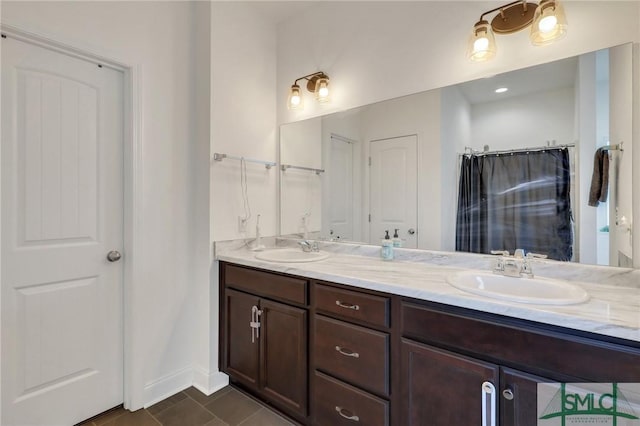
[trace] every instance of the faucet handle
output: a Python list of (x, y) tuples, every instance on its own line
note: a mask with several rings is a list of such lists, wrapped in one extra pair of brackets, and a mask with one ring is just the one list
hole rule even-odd
[(529, 278), (534, 278), (533, 271), (531, 264), (529, 263), (530, 257), (527, 257), (523, 262), (521, 268), (521, 276), (522, 276)]
[(518, 259), (522, 259), (525, 257), (524, 250), (522, 249), (516, 249), (514, 252), (514, 257)]

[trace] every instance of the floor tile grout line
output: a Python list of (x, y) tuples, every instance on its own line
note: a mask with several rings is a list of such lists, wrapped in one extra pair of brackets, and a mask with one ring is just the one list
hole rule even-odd
[(255, 416), (261, 411), (265, 408), (262, 407), (256, 410), (256, 412), (252, 414), (248, 417), (241, 421), (237, 426), (241, 426), (250, 419)]

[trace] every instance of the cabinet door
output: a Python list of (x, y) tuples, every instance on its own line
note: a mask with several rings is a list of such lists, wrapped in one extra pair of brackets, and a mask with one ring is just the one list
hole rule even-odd
[(262, 299), (261, 304), (262, 312), (260, 338), (262, 347), (261, 372), (260, 386), (264, 394), (273, 401), (303, 416), (307, 415), (307, 315), (306, 310)]
[(506, 368), (502, 368), (501, 374), (500, 397), (501, 426), (535, 426), (538, 424), (537, 419), (537, 383), (553, 382), (551, 380), (519, 371)]
[[(490, 382), (498, 389), (499, 381), (499, 366), (459, 355), (422, 344), (403, 339), (401, 346), (401, 381), (403, 425), (445, 426), (458, 425), (482, 425), (482, 406), (489, 401), (483, 397), (482, 386), (485, 381)], [(497, 412), (493, 412), (493, 417), (497, 418)], [(488, 403), (487, 412), (491, 411)], [(496, 394), (496, 405), (498, 399)]]
[(226, 289), (226, 334), (226, 367), (225, 372), (234, 379), (254, 388), (258, 386), (259, 353), (260, 347), (259, 340), (256, 335), (252, 340), (252, 329), (250, 325), (252, 318), (252, 308), (259, 305), (259, 298), (243, 293), (228, 289)]

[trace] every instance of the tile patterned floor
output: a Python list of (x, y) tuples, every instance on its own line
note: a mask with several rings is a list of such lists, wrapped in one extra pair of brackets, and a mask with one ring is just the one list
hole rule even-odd
[(80, 424), (79, 426), (294, 426), (294, 424), (280, 416), (269, 408), (230, 387), (226, 387), (210, 396), (206, 396), (195, 388), (191, 387), (149, 407), (135, 412), (131, 412), (122, 408), (116, 408)]

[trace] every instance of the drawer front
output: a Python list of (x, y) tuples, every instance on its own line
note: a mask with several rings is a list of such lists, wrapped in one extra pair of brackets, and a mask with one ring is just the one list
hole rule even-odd
[(313, 302), (317, 311), (333, 316), (349, 320), (353, 320), (381, 327), (389, 327), (389, 310), (390, 302), (389, 298), (352, 291), (319, 284), (315, 284), (313, 288)]
[(383, 333), (318, 315), (316, 314), (314, 324), (314, 341), (315, 367), (350, 383), (382, 396), (389, 396), (389, 334)]
[(323, 374), (315, 371), (312, 399), (314, 418), (314, 424), (320, 426), (350, 426), (356, 424), (371, 426), (389, 426), (389, 403), (383, 400)]
[(297, 303), (303, 305), (307, 305), (307, 280), (274, 274), (268, 272), (226, 264), (224, 264), (224, 275), (225, 285), (238, 289), (247, 291), (251, 293), (279, 300)]
[(525, 324), (521, 326), (517, 324), (503, 325), (489, 318), (475, 319), (462, 314), (442, 312), (427, 306), (404, 301), (402, 305), (402, 334), (406, 337), (480, 357), (486, 358), (559, 381), (564, 381), (567, 376), (588, 381), (601, 382), (640, 382), (640, 350), (577, 336), (562, 334), (549, 330), (536, 329)]

